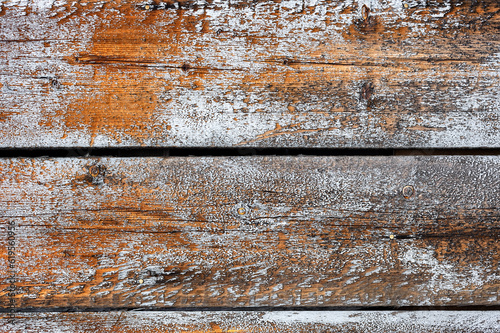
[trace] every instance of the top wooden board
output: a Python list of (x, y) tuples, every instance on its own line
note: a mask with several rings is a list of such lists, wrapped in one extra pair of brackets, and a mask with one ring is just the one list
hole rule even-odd
[(38, 1), (10, 0), (0, 2), (0, 147), (120, 147), (143, 146), (168, 147), (250, 147), (419, 148), (500, 147), (500, 77), (500, 3), (496, 0), (302, 0), (184, 0), (176, 2), (42, 0)]

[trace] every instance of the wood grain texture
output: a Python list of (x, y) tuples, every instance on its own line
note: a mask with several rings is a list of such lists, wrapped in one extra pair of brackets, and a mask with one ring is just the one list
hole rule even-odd
[(130, 312), (89, 313), (18, 313), (14, 324), (10, 325), (0, 316), (0, 332), (18, 333), (38, 332), (62, 333), (67, 332), (75, 333), (82, 332), (121, 332), (125, 333), (140, 332), (173, 332), (220, 333), (231, 332), (236, 333), (265, 332), (306, 332), (392, 333), (401, 332), (424, 333), (497, 333), (500, 329), (500, 311), (481, 312), (475, 311), (451, 311), (387, 312), (365, 311), (361, 312), (351, 311), (310, 311), (298, 312), (286, 311), (264, 312)]
[(82, 1), (30, 1), (12, 0), (0, 2), (0, 147), (105, 147), (122, 146), (227, 147), (372, 147), (408, 148), (499, 147), (500, 85), (500, 3), (496, 0), (391, 0), (284, 0), (232, 1), (192, 0), (153, 2), (92, 0)]
[[(500, 158), (490, 156), (362, 157), (280, 157), (14, 159), (0, 160), (0, 227), (5, 236), (14, 225), (14, 266), (8, 265), (7, 237), (0, 238), (0, 306), (7, 308), (11, 301), (16, 308), (128, 308), (302, 306), (423, 306), (499, 305)], [(13, 294), (9, 294), (9, 278), (16, 276)]]

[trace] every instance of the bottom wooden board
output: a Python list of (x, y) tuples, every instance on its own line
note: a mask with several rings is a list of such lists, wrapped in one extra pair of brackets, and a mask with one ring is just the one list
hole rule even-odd
[(203, 311), (183, 312), (185, 311), (163, 312), (154, 311), (140, 312), (113, 311), (112, 312), (62, 313), (53, 312), (47, 313), (15, 313), (14, 322), (10, 323), (9, 314), (0, 314), (0, 332), (124, 332), (259, 332), (354, 332), (387, 333), (392, 332), (441, 333), (456, 332), (469, 333), (478, 332), (487, 333), (500, 332), (500, 311), (283, 311), (265, 312), (231, 311), (225, 312)]

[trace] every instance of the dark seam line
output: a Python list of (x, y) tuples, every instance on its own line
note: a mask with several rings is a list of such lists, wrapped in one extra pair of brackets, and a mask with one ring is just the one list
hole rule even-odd
[(0, 148), (0, 158), (46, 157), (53, 158), (78, 157), (153, 157), (198, 156), (290, 156), (306, 155), (321, 156), (426, 156), (453, 155), (483, 155), (496, 156), (500, 155), (500, 148), (455, 148), (447, 149), (439, 148), (411, 149), (343, 148), (268, 148), (251, 147), (231, 148), (202, 148), (198, 147), (190, 148), (174, 148), (138, 147), (116, 148), (97, 148), (81, 147), (71, 148), (39, 148), (33, 149), (29, 148)]

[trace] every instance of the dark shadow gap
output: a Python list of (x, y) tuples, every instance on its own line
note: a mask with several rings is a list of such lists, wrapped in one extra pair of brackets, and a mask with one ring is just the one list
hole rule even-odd
[(0, 149), (0, 158), (28, 158), (45, 157), (54, 158), (77, 157), (147, 157), (192, 156), (297, 156), (301, 155), (318, 156), (423, 156), (446, 155), (488, 155), (495, 156), (500, 155), (500, 148), (477, 148), (435, 149), (363, 149), (345, 148), (341, 149), (329, 148), (259, 148), (255, 147), (235, 148), (165, 148), (143, 147), (132, 147), (128, 148), (61, 148), (13, 149), (9, 148)]

